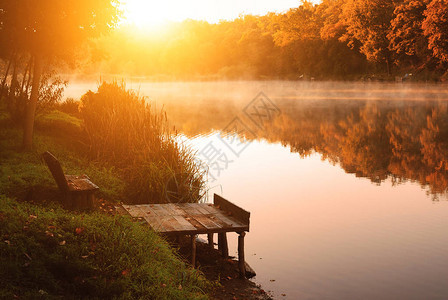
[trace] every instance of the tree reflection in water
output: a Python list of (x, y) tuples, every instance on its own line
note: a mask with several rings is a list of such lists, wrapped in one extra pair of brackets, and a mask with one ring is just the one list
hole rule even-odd
[[(368, 178), (373, 182), (380, 184), (383, 180), (390, 179), (394, 185), (409, 180), (418, 182), (432, 194), (434, 200), (439, 199), (438, 195), (446, 193), (448, 188), (448, 125), (447, 102), (425, 102), (397, 101), (365, 101), (361, 100), (349, 101), (306, 101), (282, 99), (276, 102), (282, 113), (264, 130), (254, 130), (258, 138), (262, 138), (272, 143), (278, 142), (304, 157), (316, 152), (321, 154), (322, 158), (340, 166), (345, 172)], [(187, 136), (195, 136), (224, 128), (230, 120), (240, 113), (239, 106), (233, 102), (220, 101), (214, 99), (187, 106), (179, 103), (167, 104), (166, 109), (176, 127)]]

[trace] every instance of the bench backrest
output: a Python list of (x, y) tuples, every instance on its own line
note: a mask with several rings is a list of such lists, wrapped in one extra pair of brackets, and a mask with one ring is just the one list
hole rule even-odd
[(64, 192), (68, 191), (69, 187), (63, 171), (61, 166), (59, 162), (54, 155), (47, 151), (47, 152), (43, 153), (42, 156), (48, 167), (60, 190)]
[(246, 225), (246, 224), (249, 225), (250, 217), (250, 213), (220, 196), (216, 194), (214, 194), (214, 205), (219, 206), (219, 208), (229, 213), (234, 217)]

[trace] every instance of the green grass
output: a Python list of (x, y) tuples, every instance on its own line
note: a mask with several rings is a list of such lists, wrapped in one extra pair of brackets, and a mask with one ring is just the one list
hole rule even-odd
[(109, 299), (204, 299), (212, 285), (200, 272), (188, 266), (164, 240), (146, 226), (134, 222), (126, 217), (105, 215), (98, 212), (82, 213), (63, 210), (60, 205), (60, 195), (57, 186), (41, 156), (44, 151), (50, 151), (59, 159), (66, 174), (86, 174), (101, 188), (97, 195), (112, 202), (122, 201), (126, 185), (119, 171), (106, 162), (97, 162), (90, 160), (80, 137), (83, 133), (80, 120), (61, 112), (53, 112), (39, 117), (36, 121), (33, 151), (21, 152), (22, 131), (12, 125), (0, 109), (0, 299), (10, 299), (16, 296), (27, 299), (43, 298), (52, 299), (104, 298)]
[(81, 298), (79, 297), (118, 299), (201, 299), (206, 298), (206, 292), (211, 286), (199, 271), (187, 266), (169, 247), (167, 243), (147, 227), (133, 222), (129, 218), (117, 216), (113, 217), (98, 213), (80, 214), (71, 213), (56, 206), (50, 207), (43, 207), (24, 202), (18, 202), (4, 196), (0, 196), (0, 287), (0, 298), (13, 298), (14, 295), (25, 298)]
[(58, 110), (54, 110), (52, 111), (38, 116), (36, 122), (37, 120), (38, 125), (51, 125), (49, 126), (66, 124), (68, 126), (72, 126), (76, 128), (81, 129), (82, 125), (82, 120), (79, 119), (67, 113)]
[(3, 125), (0, 132), (0, 159), (2, 163), (0, 171), (0, 192), (13, 197), (24, 198), (29, 192), (31, 188), (38, 193), (41, 191), (50, 191), (50, 193), (57, 193), (57, 186), (47, 167), (41, 158), (41, 154), (46, 151), (52, 152), (59, 160), (66, 174), (87, 174), (93, 182), (100, 186), (100, 190), (97, 196), (105, 198), (113, 202), (119, 202), (122, 197), (125, 184), (113, 167), (93, 162), (88, 160), (86, 155), (78, 152), (70, 145), (73, 141), (64, 136), (53, 136), (45, 134), (41, 131), (36, 131), (34, 137), (34, 150), (30, 152), (21, 152), (20, 149), (22, 133), (21, 130), (13, 128), (5, 128)]

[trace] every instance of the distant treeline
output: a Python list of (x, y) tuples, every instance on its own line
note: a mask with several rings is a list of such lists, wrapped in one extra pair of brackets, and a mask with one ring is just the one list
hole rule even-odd
[(262, 16), (244, 15), (232, 21), (222, 21), (214, 25), (203, 21), (186, 20), (180, 23), (174, 23), (163, 29), (150, 32), (122, 26), (117, 29), (110, 35), (99, 38), (91, 46), (90, 57), (81, 68), (83, 74), (97, 74), (99, 70), (103, 73), (145, 76), (158, 76), (177, 79), (202, 78), (226, 78), (231, 79), (246, 78), (259, 79), (268, 78), (305, 79), (313, 77), (317, 79), (359, 79), (374, 75), (378, 78), (392, 78), (408, 73), (419, 79), (445, 79), (448, 75), (448, 2), (441, 0), (409, 0), (403, 1), (381, 0), (324, 0), (318, 5), (305, 1), (298, 7), (283, 13), (272, 13)]

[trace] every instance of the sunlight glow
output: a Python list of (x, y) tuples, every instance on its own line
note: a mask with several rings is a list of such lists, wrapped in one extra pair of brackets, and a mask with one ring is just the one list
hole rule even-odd
[[(133, 24), (141, 28), (159, 26), (164, 23), (172, 21), (182, 21), (186, 19), (204, 20), (211, 23), (215, 23), (221, 20), (232, 20), (243, 14), (263, 15), (269, 12), (282, 12), (294, 7), (298, 7), (301, 1), (295, 0), (279, 0), (275, 1), (267, 0), (247, 0), (243, 1), (239, 0), (166, 0), (162, 1), (146, 0), (122, 0), (125, 22), (129, 24)], [(312, 2), (318, 2), (317, 0)]]

